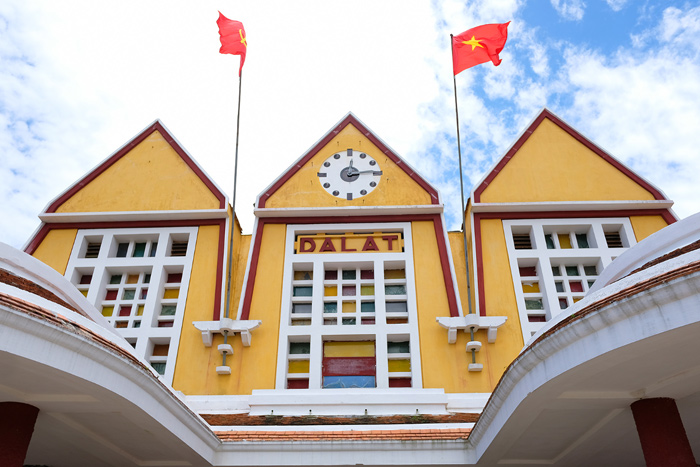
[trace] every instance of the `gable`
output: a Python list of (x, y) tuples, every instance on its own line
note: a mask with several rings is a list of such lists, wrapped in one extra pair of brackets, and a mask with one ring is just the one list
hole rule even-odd
[[(388, 206), (427, 205), (439, 203), (437, 191), (431, 186), (359, 121), (353, 115), (349, 114), (266, 190), (258, 197), (257, 208), (337, 207), (356, 206)], [(323, 163), (337, 154), (339, 159), (337, 168), (347, 166), (349, 148), (353, 150), (357, 157), (365, 154), (375, 161), (381, 172), (377, 177), (377, 186), (365, 195), (346, 196), (345, 191), (334, 197), (322, 184), (327, 182), (325, 170), (331, 172), (334, 168), (325, 169)], [(366, 175), (362, 182), (358, 181), (357, 185), (369, 179), (371, 174)]]
[(226, 197), (158, 121), (156, 122), (77, 182), (47, 207), (46, 213), (149, 211), (219, 209), (225, 207)]
[(474, 201), (483, 203), (633, 200), (666, 199), (663, 194), (624, 165), (596, 146), (557, 117), (545, 109), (478, 187), (474, 190)]

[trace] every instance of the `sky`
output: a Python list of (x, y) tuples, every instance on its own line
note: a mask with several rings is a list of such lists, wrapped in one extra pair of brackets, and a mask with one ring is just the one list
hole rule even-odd
[(435, 1), (420, 0), (286, 1), (171, 1), (3, 0), (0, 4), (0, 241), (20, 248), (40, 225), (37, 215), (57, 196), (158, 118), (231, 199), (233, 195), (239, 57), (219, 54), (218, 11), (245, 24), (249, 49), (243, 70), (236, 210), (245, 234), (252, 232), (254, 199), (347, 113), (351, 111), (442, 193), (449, 230), (460, 229), (460, 205), (453, 82), (449, 37), (481, 24), (511, 22), (501, 65), (482, 64), (456, 76), (466, 196), (545, 106), (676, 201), (674, 210), (681, 219), (700, 210), (700, 156), (700, 2), (664, 0), (529, 0)]

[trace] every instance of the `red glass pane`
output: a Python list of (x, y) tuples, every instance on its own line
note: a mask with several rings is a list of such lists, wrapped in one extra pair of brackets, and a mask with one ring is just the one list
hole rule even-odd
[(325, 272), (325, 280), (337, 280), (337, 270), (328, 270), (326, 271)]
[(412, 387), (411, 382), (411, 378), (390, 378), (389, 381), (389, 386), (390, 388), (397, 387)]
[(352, 285), (354, 286), (343, 286), (342, 291), (342, 295), (345, 296), (355, 296), (356, 294), (356, 286)]
[(173, 321), (159, 321), (158, 323), (158, 327), (164, 328), (167, 327), (173, 327)]
[(119, 312), (119, 316), (130, 316), (131, 312), (131, 305), (124, 305), (126, 306), (121, 306)]
[(293, 380), (288, 380), (287, 384), (287, 388), (290, 389), (308, 389), (309, 385), (309, 383), (308, 379), (295, 379)]
[(581, 281), (569, 281), (569, 284), (571, 292), (583, 292), (583, 286)]
[(82, 275), (80, 279), (80, 284), (90, 284), (92, 279), (92, 275)]
[(361, 270), (361, 279), (374, 279), (374, 270)]
[(117, 290), (108, 290), (106, 291), (105, 300), (116, 300), (117, 296)]
[(371, 376), (375, 375), (376, 367), (375, 357), (324, 357), (322, 366), (323, 376), (349, 376), (353, 375), (358, 376)]
[(168, 274), (167, 278), (167, 282), (170, 283), (181, 283), (182, 279), (182, 273), (175, 273), (171, 274)]
[(536, 267), (534, 266), (530, 266), (532, 267), (519, 267), (519, 273), (521, 277), (528, 277), (537, 276)]

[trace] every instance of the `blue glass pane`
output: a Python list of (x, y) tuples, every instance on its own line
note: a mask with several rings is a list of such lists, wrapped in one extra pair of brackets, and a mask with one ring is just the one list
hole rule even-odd
[(312, 287), (294, 287), (293, 290), (293, 296), (298, 297), (311, 297), (312, 295), (312, 291), (313, 291)]
[(376, 387), (375, 378), (374, 376), (323, 376), (323, 388), (372, 388)]

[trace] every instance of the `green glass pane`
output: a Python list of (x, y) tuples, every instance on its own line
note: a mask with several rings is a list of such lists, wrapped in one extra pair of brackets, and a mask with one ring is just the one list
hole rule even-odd
[(546, 234), (545, 237), (546, 245), (547, 249), (555, 249), (555, 247), (552, 236), (551, 234)]
[(160, 315), (165, 316), (171, 316), (175, 315), (176, 311), (176, 306), (172, 305), (164, 305), (162, 307)]
[(543, 304), (542, 299), (526, 299), (525, 301), (526, 309), (529, 310), (543, 310)]
[(305, 286), (303, 287), (294, 287), (293, 290), (293, 296), (298, 297), (311, 297), (313, 293), (313, 288), (309, 286)]
[(388, 342), (388, 353), (410, 353), (410, 348), (409, 341), (403, 341), (399, 342)]
[(577, 242), (579, 248), (589, 248), (589, 244), (588, 242), (587, 235), (585, 234), (576, 234), (576, 238)]
[(564, 292), (564, 287), (562, 282), (557, 282), (555, 283), (556, 291), (559, 292)]
[(386, 295), (405, 295), (406, 293), (406, 286), (404, 285), (389, 285), (385, 286), (385, 291)]
[(569, 276), (577, 276), (579, 275), (577, 266), (567, 266), (565, 267), (566, 271), (566, 275)]
[(148, 283), (150, 283), (151, 275), (152, 274), (145, 274), (144, 277), (143, 282), (147, 284)]
[(110, 284), (119, 284), (121, 283), (122, 275), (120, 274), (118, 275), (112, 275), (110, 279)]
[(141, 324), (141, 321), (134, 321), (133, 326), (133, 328), (140, 328)]
[(337, 311), (337, 303), (324, 303), (324, 313), (336, 313)]
[(355, 325), (356, 323), (356, 319), (354, 318), (345, 318), (347, 319), (342, 319), (342, 324), (345, 325)]
[(361, 312), (366, 312), (371, 313), (375, 312), (375, 303), (373, 302), (362, 302), (361, 305)]
[(342, 279), (345, 280), (352, 280), (356, 279), (356, 271), (354, 270), (343, 270), (342, 273)]
[(308, 342), (290, 342), (290, 354), (306, 354), (306, 355), (310, 354), (310, 343)]
[(596, 276), (597, 274), (597, 270), (596, 266), (584, 266), (584, 271), (585, 275), (590, 276)]
[(561, 275), (561, 271), (559, 266), (552, 266), (552, 272), (554, 276), (559, 276)]
[(134, 248), (133, 257), (144, 257), (145, 255), (146, 243), (136, 243)]
[(156, 363), (152, 362), (151, 365), (158, 374), (163, 375), (164, 375), (166, 367), (166, 363)]
[(135, 289), (127, 289), (125, 290), (124, 290), (122, 299), (125, 300), (133, 300), (135, 296)]

